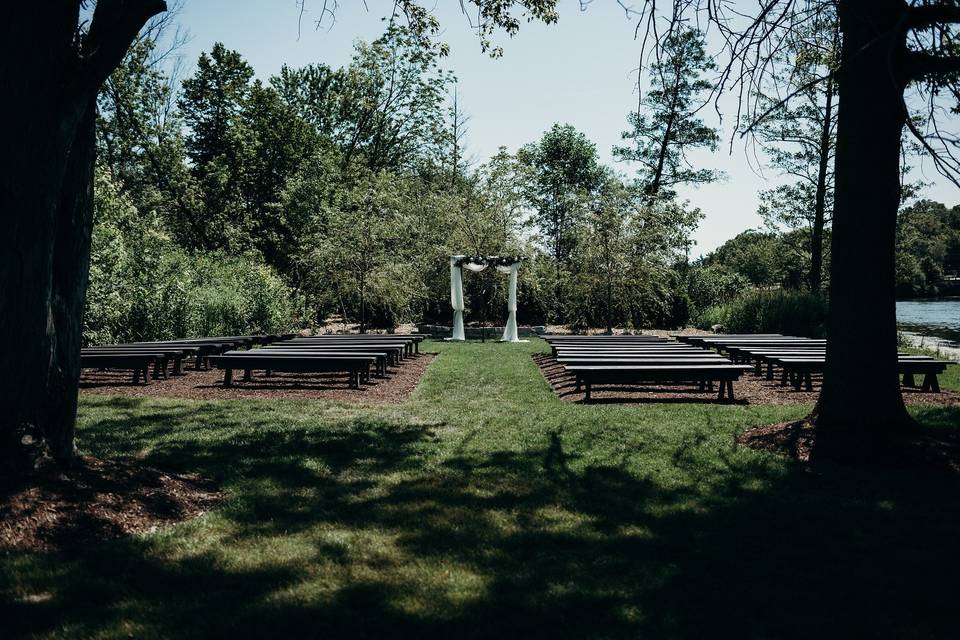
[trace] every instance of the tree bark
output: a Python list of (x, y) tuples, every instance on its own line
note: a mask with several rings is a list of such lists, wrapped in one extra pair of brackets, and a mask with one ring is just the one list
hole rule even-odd
[(95, 104), (91, 99), (77, 128), (61, 190), (61, 198), (56, 215), (56, 235), (54, 249), (51, 304), (53, 325), (52, 360), (48, 378), (47, 405), (43, 434), (53, 456), (62, 461), (71, 459), (75, 452), (73, 428), (76, 419), (85, 298), (88, 284), (93, 213), (93, 191), (96, 156), (95, 123)]
[(902, 0), (847, 0), (838, 6), (843, 40), (839, 92), (833, 245), (837, 250), (831, 263), (831, 287), (826, 368), (822, 392), (812, 417), (821, 433), (867, 437), (866, 443), (881, 434), (901, 431), (912, 423), (904, 407), (897, 372), (897, 336), (895, 314), (895, 229), (900, 197), (900, 141), (905, 119), (902, 97), (907, 81), (902, 67), (906, 38), (901, 26), (906, 7)]
[(146, 19), (166, 8), (161, 0), (99, 0), (88, 34), (78, 40), (79, 0), (69, 2), (17, 3), (9, 8), (0, 31), (0, 95), (6, 96), (0, 107), (0, 221), (5, 233), (5, 250), (0, 251), (0, 332), (5, 346), (0, 352), (0, 465), (7, 470), (27, 466), (38, 449), (33, 443), (44, 445), (60, 462), (68, 462), (74, 455), (74, 431), (82, 317), (87, 280), (92, 213), (92, 185), (95, 156), (93, 103), (101, 84), (120, 61)]

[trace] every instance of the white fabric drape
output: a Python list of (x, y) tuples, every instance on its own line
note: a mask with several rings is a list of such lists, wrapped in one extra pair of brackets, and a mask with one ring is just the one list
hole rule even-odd
[(517, 323), (516, 317), (517, 309), (517, 287), (519, 262), (507, 267), (498, 266), (498, 271), (505, 273), (509, 271), (510, 277), (508, 299), (508, 320), (501, 341), (514, 342), (519, 342)]
[(462, 281), (462, 272), (460, 267), (455, 263), (463, 256), (451, 256), (450, 261), (451, 303), (454, 313), (452, 335), (451, 340), (460, 341), (465, 340), (463, 316), (464, 308)]
[(472, 272), (481, 272), (485, 270), (488, 266), (487, 264), (479, 264), (475, 263), (465, 262), (462, 266)]

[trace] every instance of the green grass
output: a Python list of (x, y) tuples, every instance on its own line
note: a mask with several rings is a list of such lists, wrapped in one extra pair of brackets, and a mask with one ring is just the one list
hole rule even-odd
[[(164, 469), (198, 472), (217, 481), (229, 497), (221, 509), (171, 529), (61, 554), (0, 556), (0, 636), (77, 638), (282, 637), (742, 637), (956, 637), (960, 479), (953, 476), (801, 465), (734, 446), (732, 435), (750, 426), (802, 416), (808, 408), (672, 404), (579, 406), (557, 400), (528, 355), (543, 344), (431, 345), (441, 352), (410, 401), (390, 409), (329, 402), (205, 402), (83, 398), (78, 441), (83, 449), (101, 456), (137, 455)], [(960, 423), (959, 411), (929, 407), (915, 410), (924, 423), (946, 426)]]

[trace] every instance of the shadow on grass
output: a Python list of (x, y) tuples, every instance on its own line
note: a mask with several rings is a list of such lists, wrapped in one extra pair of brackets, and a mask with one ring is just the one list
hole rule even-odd
[[(132, 417), (108, 414), (89, 425), (104, 448), (137, 451), (148, 442), (161, 442), (147, 453), (150, 464), (195, 471), (223, 482), (232, 496), (213, 522), (188, 525), (160, 539), (129, 540), (56, 556), (0, 558), (0, 579), (18, 575), (45, 598), (6, 598), (0, 610), (9, 634), (62, 633), (75, 636), (242, 637), (606, 637), (732, 637), (887, 636), (946, 637), (955, 632), (955, 579), (960, 569), (958, 479), (821, 467), (815, 470), (728, 448), (717, 451), (705, 435), (693, 433), (645, 472), (586, 462), (589, 451), (569, 451), (562, 431), (553, 431), (521, 451), (466, 453), (435, 462), (424, 453), (443, 425), (348, 414), (322, 423), (267, 428), (271, 415), (241, 423), (208, 404), (189, 407), (152, 407)], [(113, 409), (137, 409), (138, 400), (116, 399)], [(935, 410), (930, 420), (956, 420), (957, 412)], [(165, 439), (172, 424), (180, 438)]]

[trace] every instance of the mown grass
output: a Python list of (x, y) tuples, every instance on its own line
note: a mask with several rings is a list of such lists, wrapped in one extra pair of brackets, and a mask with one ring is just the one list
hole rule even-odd
[[(303, 637), (740, 637), (953, 637), (956, 632), (956, 577), (960, 569), (960, 479), (953, 476), (802, 465), (734, 446), (733, 435), (749, 426), (800, 417), (807, 408), (673, 404), (581, 406), (558, 401), (529, 357), (543, 345), (431, 345), (440, 352), (412, 399), (398, 407), (367, 407), (328, 402), (204, 402), (83, 398), (79, 443), (99, 456), (136, 455), (161, 468), (200, 473), (217, 481), (229, 496), (221, 509), (166, 531), (58, 554), (0, 556), (0, 637), (120, 638)], [(924, 422), (945, 427), (960, 423), (958, 411), (929, 407), (914, 410)]]

